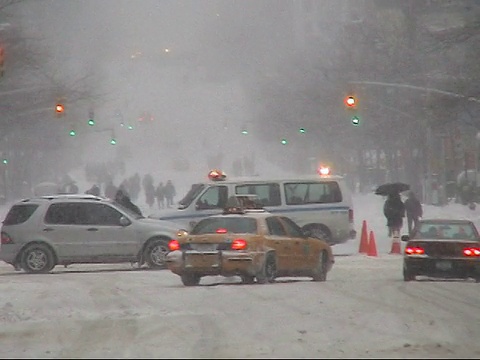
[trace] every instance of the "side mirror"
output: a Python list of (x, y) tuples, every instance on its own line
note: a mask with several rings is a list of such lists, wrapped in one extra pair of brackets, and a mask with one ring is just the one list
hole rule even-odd
[(121, 216), (123, 217), (120, 217), (119, 221), (121, 226), (127, 226), (131, 224), (131, 221), (127, 218), (125, 216)]
[(402, 235), (401, 237), (401, 241), (402, 241), (406, 242), (410, 240), (410, 236), (408, 235)]

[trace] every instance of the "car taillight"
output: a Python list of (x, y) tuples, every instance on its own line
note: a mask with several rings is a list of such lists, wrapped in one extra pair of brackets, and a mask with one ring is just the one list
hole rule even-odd
[(227, 233), (227, 229), (225, 228), (218, 228), (216, 231), (217, 234), (225, 234)]
[(177, 239), (176, 241), (175, 239), (173, 240), (171, 240), (168, 245), (170, 250), (171, 251), (180, 250), (180, 244)]
[(247, 248), (247, 244), (246, 240), (242, 239), (235, 239), (234, 241), (233, 239), (231, 246), (232, 250), (244, 250)]
[(350, 224), (351, 223), (355, 222), (354, 221), (354, 213), (353, 209), (349, 209), (348, 214)]
[(464, 248), (463, 251), (464, 256), (473, 257), (480, 257), (480, 248), (472, 247), (467, 247), (469, 248)]
[(11, 237), (6, 233), (2, 232), (1, 235), (1, 244), (9, 244), (13, 243), (13, 241)]
[(408, 255), (422, 255), (426, 253), (422, 247), (413, 247), (409, 246), (405, 248), (405, 253)]

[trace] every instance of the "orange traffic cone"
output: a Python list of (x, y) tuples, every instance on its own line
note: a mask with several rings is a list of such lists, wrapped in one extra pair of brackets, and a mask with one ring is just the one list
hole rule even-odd
[(392, 244), (390, 254), (401, 254), (400, 238), (398, 232), (395, 232), (393, 235), (392, 240)]
[(370, 231), (369, 242), (368, 246), (368, 250), (367, 255), (370, 256), (377, 256), (377, 251), (375, 239), (373, 231)]
[(368, 253), (368, 242), (367, 225), (365, 220), (363, 220), (362, 225), (360, 242), (359, 249), (359, 253), (364, 253), (364, 254)]

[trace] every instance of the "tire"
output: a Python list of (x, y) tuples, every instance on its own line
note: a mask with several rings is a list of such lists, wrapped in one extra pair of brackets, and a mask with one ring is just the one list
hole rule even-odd
[(319, 257), (317, 265), (313, 273), (312, 280), (318, 282), (322, 282), (326, 281), (327, 277), (327, 255), (323, 250), (319, 255)]
[(270, 253), (266, 255), (266, 258), (262, 268), (261, 272), (256, 275), (256, 277), (257, 283), (261, 284), (270, 283), (274, 282), (274, 281), (276, 277), (276, 258), (274, 254)]
[(197, 286), (199, 283), (201, 278), (198, 274), (192, 273), (189, 273), (181, 275), (181, 279), (184, 286)]
[(147, 246), (144, 252), (144, 259), (147, 264), (149, 268), (156, 269), (166, 269), (166, 261), (165, 263), (166, 254), (169, 253), (168, 242), (165, 240), (158, 239), (150, 242)]
[(328, 231), (323, 228), (319, 226), (313, 226), (310, 228), (309, 229), (311, 233), (311, 237), (317, 238), (325, 241), (329, 244), (331, 244), (332, 240), (331, 236)]
[(408, 268), (404, 267), (403, 270), (403, 277), (404, 281), (408, 282), (409, 281), (414, 281), (416, 279), (415, 276)]
[(51, 271), (55, 266), (55, 260), (54, 255), (52, 251), (47, 245), (43, 244), (33, 244), (28, 246), (22, 251), (21, 258), (21, 267), (28, 273), (47, 273)]
[(255, 276), (249, 275), (241, 275), (241, 280), (243, 284), (253, 284), (255, 281)]

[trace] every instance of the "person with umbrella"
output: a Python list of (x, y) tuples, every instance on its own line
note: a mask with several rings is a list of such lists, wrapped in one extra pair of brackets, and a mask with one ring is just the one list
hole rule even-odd
[(387, 196), (383, 209), (384, 215), (386, 217), (389, 236), (398, 237), (400, 236), (400, 231), (403, 225), (403, 219), (405, 216), (405, 205), (401, 199), (399, 192), (390, 192)]

